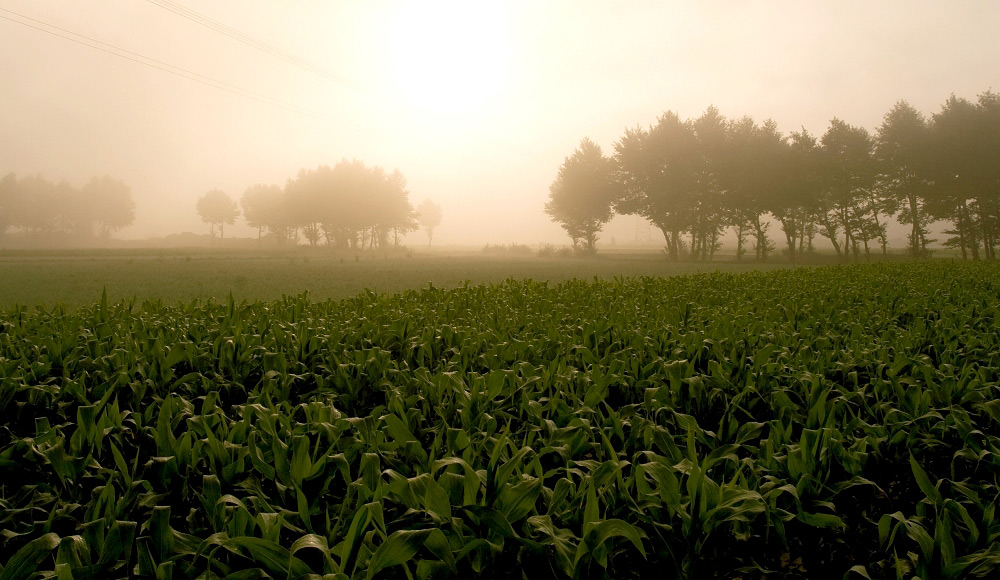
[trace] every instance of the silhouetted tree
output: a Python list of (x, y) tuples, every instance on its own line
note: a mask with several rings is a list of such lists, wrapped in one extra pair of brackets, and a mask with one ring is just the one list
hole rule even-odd
[(224, 238), (224, 224), (233, 225), (239, 214), (236, 202), (227, 194), (220, 190), (216, 189), (208, 192), (197, 201), (197, 211), (203, 222), (211, 223), (211, 233), (213, 240), (215, 235), (215, 226), (218, 224), (220, 239)]
[(12, 213), (16, 219), (16, 223), (26, 235), (46, 235), (55, 233), (61, 230), (66, 206), (68, 201), (64, 198), (68, 191), (68, 187), (60, 187), (39, 175), (29, 175), (19, 180), (16, 194), (12, 202)]
[(900, 223), (912, 225), (908, 240), (908, 253), (915, 257), (926, 257), (929, 253), (928, 249), (927, 228), (931, 218), (925, 209), (927, 195), (930, 183), (920, 172), (928, 161), (929, 129), (926, 119), (906, 101), (899, 101), (885, 116), (876, 134), (876, 156), (879, 166), (880, 178), (886, 195), (892, 198), (901, 210), (897, 218)]
[[(864, 128), (853, 126), (835, 117), (821, 140), (823, 179), (825, 189), (819, 218), (822, 226), (822, 234), (830, 240), (838, 254), (846, 258), (852, 251), (856, 259), (859, 255), (861, 242), (866, 247), (874, 232), (885, 227), (878, 219), (878, 208), (869, 205), (870, 191), (875, 182), (875, 169), (872, 156), (873, 142), (869, 134)], [(842, 250), (837, 238), (838, 229), (842, 229), (844, 238)], [(874, 225), (868, 222), (874, 218)]]
[(32, 175), (19, 179), (12, 173), (0, 180), (0, 235), (15, 235), (28, 244), (54, 245), (92, 243), (97, 225), (97, 234), (106, 239), (114, 231), (133, 223), (135, 206), (128, 185), (111, 177), (94, 178), (80, 190), (65, 181), (54, 183), (39, 175)]
[(409, 202), (409, 194), (406, 180), (400, 171), (397, 169), (386, 175), (383, 184), (386, 209), (382, 217), (381, 225), (393, 233), (393, 245), (399, 247), (400, 236), (408, 232), (417, 230), (420, 226), (417, 216), (417, 212)]
[(980, 113), (983, 142), (978, 157), (984, 170), (982, 190), (977, 209), (979, 214), (984, 250), (988, 258), (997, 259), (997, 247), (1000, 243), (1000, 93), (988, 91), (979, 95), (977, 106)]
[(0, 239), (5, 235), (9, 227), (13, 225), (14, 221), (12, 212), (13, 208), (14, 199), (17, 193), (17, 179), (14, 173), (9, 173), (0, 180)]
[(987, 257), (996, 257), (998, 230), (998, 192), (1000, 188), (1000, 120), (1000, 96), (992, 92), (981, 94), (978, 103), (952, 95), (932, 118), (930, 133), (930, 152), (924, 170), (934, 183), (928, 198), (928, 209), (936, 218), (951, 220), (954, 229), (945, 231), (952, 237), (944, 241), (945, 245), (959, 248), (964, 258), (980, 259), (980, 243)]
[(804, 128), (799, 132), (791, 132), (786, 158), (775, 172), (777, 184), (771, 193), (768, 205), (773, 216), (777, 219), (786, 238), (786, 247), (790, 261), (794, 262), (797, 256), (812, 249), (812, 245), (817, 217), (820, 212), (820, 200), (823, 187), (820, 172), (819, 147), (816, 139)]
[(329, 197), (335, 189), (331, 177), (331, 169), (324, 165), (313, 171), (304, 169), (300, 170), (296, 178), (288, 181), (285, 187), (286, 202), (288, 209), (288, 215), (295, 227), (302, 229), (303, 235), (311, 246), (317, 246), (322, 236), (324, 220), (329, 220)]
[(725, 228), (730, 214), (725, 204), (725, 176), (730, 168), (729, 148), (727, 127), (728, 121), (714, 106), (710, 106), (700, 117), (692, 122), (696, 143), (693, 186), (688, 192), (688, 207), (687, 220), (691, 238), (690, 253), (692, 259), (710, 260), (719, 246), (718, 239)]
[(870, 255), (874, 240), (887, 255), (889, 218), (911, 225), (907, 252), (915, 256), (927, 256), (929, 224), (934, 220), (951, 221), (947, 243), (961, 250), (963, 256), (997, 258), (1000, 235), (1000, 94), (986, 91), (975, 102), (951, 96), (929, 123), (905, 101), (898, 102), (886, 115), (874, 138), (867, 130), (834, 118), (819, 142), (805, 130), (784, 136), (772, 120), (759, 125), (749, 117), (728, 121), (712, 106), (697, 119), (683, 121), (673, 112), (664, 113), (652, 127), (628, 129), (615, 145), (614, 174), (621, 191), (613, 206), (618, 213), (641, 215), (662, 230), (670, 259), (678, 259), (689, 233), (691, 258), (710, 259), (726, 226), (735, 229), (738, 258), (744, 255), (746, 240), (752, 236), (757, 259), (764, 259), (774, 246), (768, 237), (769, 215), (780, 223), (790, 261), (811, 248), (817, 233), (829, 239), (839, 257)]
[(276, 220), (283, 212), (284, 194), (280, 186), (257, 184), (248, 188), (241, 197), (240, 204), (244, 218), (248, 225), (258, 230), (258, 239), (262, 238), (263, 230), (277, 231), (282, 228), (276, 224)]
[(582, 247), (587, 254), (594, 254), (598, 234), (612, 215), (612, 205), (615, 195), (611, 160), (604, 156), (599, 146), (585, 137), (573, 154), (566, 158), (550, 188), (549, 200), (545, 205), (545, 211), (554, 221), (559, 222), (572, 239), (574, 247)]
[(442, 215), (442, 211), (440, 206), (430, 199), (426, 199), (416, 209), (418, 222), (425, 231), (428, 237), (428, 246), (432, 244), (434, 229), (441, 223)]
[(409, 202), (405, 179), (398, 170), (387, 174), (381, 167), (369, 167), (357, 160), (343, 160), (334, 167), (321, 166), (314, 170), (302, 170), (294, 180), (290, 180), (285, 188), (287, 205), (293, 222), (302, 228), (304, 236), (315, 247), (323, 237), (327, 244), (342, 247), (374, 248), (388, 244), (390, 234), (394, 234), (393, 241), (398, 244), (399, 234), (418, 228), (414, 211)]
[(640, 128), (628, 129), (623, 137), (615, 145), (616, 174), (621, 193), (614, 205), (618, 213), (642, 216), (659, 228), (666, 239), (668, 256), (672, 260), (678, 260), (681, 243), (681, 234), (689, 230), (692, 221), (690, 217), (697, 210), (696, 203), (691, 194), (696, 188), (702, 161), (692, 123), (681, 120), (675, 112), (668, 112), (661, 115), (656, 125), (644, 130)]
[(108, 176), (95, 177), (83, 187), (82, 192), (85, 204), (89, 214), (97, 225), (99, 236), (105, 239), (110, 238), (112, 232), (117, 231), (132, 224), (135, 218), (135, 206), (130, 189), (124, 182)]
[(729, 123), (727, 130), (728, 139), (722, 170), (722, 180), (724, 191), (724, 204), (731, 217), (731, 224), (737, 231), (737, 260), (744, 254), (744, 237), (753, 235), (756, 259), (764, 260), (775, 245), (767, 236), (770, 223), (764, 218), (769, 212), (773, 213), (779, 191), (788, 187), (786, 171), (790, 159), (787, 139), (778, 131), (775, 123), (769, 120), (761, 125), (756, 124), (752, 118), (746, 117)]

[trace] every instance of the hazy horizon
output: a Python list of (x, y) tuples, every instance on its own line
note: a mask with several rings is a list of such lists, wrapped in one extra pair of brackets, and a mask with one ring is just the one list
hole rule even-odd
[[(1000, 4), (989, 2), (794, 3), (733, 4), (724, 2), (607, 4), (594, 2), (426, 3), (235, 2), (187, 3), (115, 0), (98, 4), (12, 1), (0, 7), (0, 70), (6, 72), (0, 129), (6, 144), (0, 152), (0, 174), (36, 175), (81, 186), (94, 176), (109, 174), (128, 183), (136, 203), (136, 221), (116, 236), (129, 239), (208, 230), (195, 211), (195, 201), (209, 190), (222, 189), (235, 199), (256, 183), (282, 185), (300, 170), (352, 158), (404, 174), (413, 206), (428, 198), (442, 206), (444, 219), (433, 235), (435, 244), (569, 243), (561, 228), (542, 213), (549, 187), (563, 160), (587, 136), (609, 153), (626, 128), (650, 125), (667, 109), (694, 119), (712, 104), (728, 117), (774, 118), (783, 133), (804, 128), (819, 136), (834, 116), (873, 131), (893, 104), (902, 98), (926, 115), (936, 112), (950, 94), (972, 99), (985, 90), (1000, 88), (1000, 44), (995, 40)], [(225, 91), (15, 23), (11, 19), (69, 37), (74, 33), (230, 85)], [(635, 218), (619, 218), (605, 229), (605, 241), (629, 242)], [(269, 45), (264, 52), (218, 32), (221, 24)], [(214, 30), (157, 4), (213, 19)], [(239, 220), (226, 236), (256, 235)], [(416, 246), (427, 238), (417, 231), (406, 239)]]

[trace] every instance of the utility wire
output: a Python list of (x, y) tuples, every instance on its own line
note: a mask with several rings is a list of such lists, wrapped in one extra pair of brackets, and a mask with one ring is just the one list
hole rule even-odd
[(110, 54), (137, 63), (253, 100), (317, 119), (335, 123), (363, 132), (377, 133), (377, 131), (340, 120), (332, 119), (314, 111), (253, 91), (149, 57), (101, 41), (24, 15), (1, 7), (1, 11), (31, 22), (27, 22), (0, 14), (0, 18)]
[[(195, 11), (171, 0), (146, 0), (150, 3), (172, 12), (218, 33), (222, 34), (296, 66), (335, 82), (342, 84), (381, 103), (381, 106), (387, 106), (384, 102), (384, 97), (374, 94), (362, 87), (342, 77), (333, 74), (306, 60)], [(475, 130), (466, 130), (469, 135), (479, 140), (528, 158), (535, 156), (519, 146)], [(434, 130), (429, 125), (427, 130)]]
[(345, 85), (357, 91), (362, 92), (361, 88), (343, 77), (333, 74), (319, 66), (252, 36), (210, 18), (171, 0), (148, 0), (146, 1), (214, 31), (227, 36), (263, 52), (332, 81)]
[[(31, 21), (46, 28), (38, 26), (0, 14), (1, 18), (128, 60), (253, 100), (316, 119), (338, 124), (367, 134), (385, 134), (380, 131), (345, 121), (330, 118), (311, 110), (259, 93), (112, 45), (0, 7), (0, 11)], [(325, 71), (309, 62), (199, 14), (176, 3), (168, 0), (146, 0), (267, 53), (333, 81), (341, 83), (359, 92), (368, 94), (378, 100), (382, 98), (352, 83)], [(520, 146), (488, 135), (480, 131), (467, 129), (467, 134), (482, 142), (497, 146), (527, 158), (535, 157)], [(172, 4), (176, 9), (169, 8), (160, 2)], [(192, 15), (186, 17), (181, 10)]]

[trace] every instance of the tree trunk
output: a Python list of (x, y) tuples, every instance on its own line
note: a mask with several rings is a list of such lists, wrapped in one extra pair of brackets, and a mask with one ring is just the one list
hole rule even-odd
[(757, 257), (759, 261), (766, 261), (768, 252), (768, 241), (765, 228), (760, 219), (759, 213), (755, 218), (754, 223), (757, 240)]
[[(875, 201), (874, 197), (871, 197), (873, 218), (875, 222), (876, 228), (879, 233), (879, 237), (883, 254), (884, 256), (887, 255), (887, 235), (886, 228), (881, 223), (879, 219), (879, 213), (875, 205)], [(866, 255), (868, 252), (868, 247), (866, 242)]]
[[(822, 225), (826, 231), (826, 235), (830, 240), (835, 250), (838, 257), (845, 257), (847, 248), (842, 253), (841, 247), (837, 239), (836, 227), (829, 218), (827, 215), (823, 220)], [(811, 248), (811, 239), (810, 241), (810, 250)]]
[(963, 200), (961, 209), (962, 223), (961, 227), (963, 243), (967, 244), (973, 260), (979, 260), (979, 256), (978, 243), (976, 239), (970, 214), (967, 203)]
[(680, 232), (676, 229), (675, 229), (670, 232), (669, 254), (672, 261), (677, 261), (679, 257)]
[(778, 219), (781, 224), (782, 230), (786, 238), (786, 245), (789, 255), (789, 261), (794, 264), (795, 260), (796, 240), (797, 236), (793, 218), (788, 217)]
[(916, 195), (911, 192), (907, 197), (910, 211), (910, 217), (912, 224), (910, 240), (910, 252), (915, 257), (921, 257), (921, 237), (922, 221), (919, 214), (918, 201)]
[(742, 261), (742, 257), (744, 253), (745, 225), (741, 222), (736, 226), (737, 232), (737, 249), (736, 258), (737, 262)]

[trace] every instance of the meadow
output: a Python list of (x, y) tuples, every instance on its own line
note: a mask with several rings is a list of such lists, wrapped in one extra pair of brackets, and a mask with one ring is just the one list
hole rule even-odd
[[(1000, 525), (995, 512), (1000, 493), (1000, 270), (993, 263), (923, 262), (706, 273), (661, 277), (601, 273), (559, 281), (560, 261), (538, 262), (540, 282), (514, 278), (509, 260), (478, 261), (480, 281), (431, 261), (425, 267), (453, 270), (457, 278), (391, 293), (344, 290), (349, 297), (331, 300), (314, 286), (308, 294), (246, 301), (246, 295), (190, 303), (191, 288), (128, 302), (105, 297), (77, 308), (0, 309), (0, 580), (12, 578), (507, 578), (909, 578), (995, 577), (1000, 569)], [(194, 263), (213, 272), (233, 259), (194, 258), (164, 265), (149, 256), (145, 275), (163, 280)], [(277, 258), (255, 271), (274, 276), (295, 270)], [(300, 261), (315, 276), (340, 262)], [(594, 260), (572, 267), (599, 269)]]
[(596, 258), (545, 258), (534, 255), (495, 255), (473, 250), (450, 252), (409, 251), (341, 253), (303, 249), (281, 252), (229, 249), (190, 248), (186, 249), (128, 249), (57, 251), (0, 250), (0, 309), (16, 305), (75, 308), (97, 302), (105, 288), (112, 301), (154, 299), (169, 305), (207, 299), (226, 300), (231, 293), (238, 300), (271, 300), (304, 292), (319, 300), (348, 298), (368, 289), (380, 293), (395, 293), (428, 286), (446, 287), (499, 282), (509, 278), (560, 281), (574, 279), (677, 275), (709, 271), (744, 271), (787, 266), (778, 259), (772, 264), (736, 263), (731, 259), (708, 263), (689, 262), (671, 263), (659, 251), (607, 253)]

